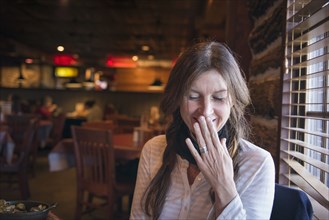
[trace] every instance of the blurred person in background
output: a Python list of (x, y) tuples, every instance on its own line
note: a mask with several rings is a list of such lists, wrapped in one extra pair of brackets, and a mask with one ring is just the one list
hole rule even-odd
[(83, 113), (86, 118), (87, 121), (98, 121), (103, 119), (103, 112), (101, 108), (96, 104), (95, 100), (86, 100), (84, 104), (84, 113)]
[(43, 149), (47, 147), (47, 142), (51, 132), (53, 128), (53, 120), (56, 120), (56, 116), (58, 116), (61, 111), (61, 110), (57, 105), (53, 103), (53, 99), (49, 96), (45, 96), (42, 100), (41, 103), (42, 103), (40, 106), (37, 110), (37, 114), (41, 116), (41, 121), (39, 122), (38, 137), (40, 144), (39, 148)]
[(50, 119), (54, 116), (58, 115), (60, 111), (59, 107), (55, 104), (54, 105), (53, 100), (50, 96), (46, 96), (42, 99), (42, 103), (41, 105), (37, 111), (37, 112), (41, 117), (43, 119)]

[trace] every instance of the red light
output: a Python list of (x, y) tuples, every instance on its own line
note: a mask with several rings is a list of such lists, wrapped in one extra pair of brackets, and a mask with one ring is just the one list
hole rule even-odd
[(77, 60), (72, 56), (74, 55), (61, 54), (59, 55), (54, 55), (53, 60), (54, 64), (57, 65), (75, 65), (77, 64)]
[(29, 58), (27, 58), (26, 60), (25, 58), (25, 63), (30, 64), (34, 63), (33, 62), (33, 59)]
[(107, 62), (106, 60), (106, 65), (110, 67), (113, 67), (113, 62), (112, 58), (108, 58)]
[(123, 56), (119, 57), (108, 56), (108, 57), (106, 61), (106, 65), (109, 67), (126, 68), (133, 68), (137, 67), (137, 63), (134, 61), (133, 61), (131, 57), (125, 57)]

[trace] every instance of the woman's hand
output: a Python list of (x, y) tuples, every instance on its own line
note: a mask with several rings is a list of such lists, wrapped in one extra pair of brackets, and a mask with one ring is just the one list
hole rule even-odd
[(217, 133), (213, 124), (210, 119), (202, 116), (198, 119), (198, 123), (194, 123), (194, 133), (201, 151), (201, 157), (192, 144), (191, 140), (187, 137), (186, 142), (188, 147), (195, 159), (200, 170), (208, 182), (211, 186), (215, 193), (215, 198), (216, 214), (219, 215), (230, 201), (237, 195), (234, 179), (233, 163), (226, 146), (226, 139), (219, 140)]

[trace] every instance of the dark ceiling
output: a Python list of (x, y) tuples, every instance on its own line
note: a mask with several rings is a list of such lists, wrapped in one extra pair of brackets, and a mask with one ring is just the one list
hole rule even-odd
[[(206, 38), (225, 40), (225, 15), (227, 0), (0, 0), (0, 37), (15, 40), (49, 54), (55, 54), (57, 45), (64, 45), (66, 53), (78, 54), (81, 59), (91, 63), (104, 58), (109, 55), (118, 56), (127, 56), (138, 55), (142, 58), (152, 54), (157, 59), (173, 60), (181, 50), (195, 41)], [(141, 50), (142, 45), (148, 45), (151, 49), (146, 52)]]

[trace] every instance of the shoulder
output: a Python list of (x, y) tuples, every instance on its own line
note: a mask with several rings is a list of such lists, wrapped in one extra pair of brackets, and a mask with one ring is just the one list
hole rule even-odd
[(239, 143), (240, 147), (240, 151), (239, 153), (243, 155), (247, 155), (251, 156), (254, 155), (262, 157), (266, 157), (271, 156), (269, 152), (262, 148), (244, 139), (242, 139)]
[(154, 137), (145, 143), (145, 144), (142, 150), (140, 160), (141, 167), (145, 166), (146, 171), (147, 169), (151, 177), (154, 177), (161, 166), (162, 164), (162, 159), (164, 151), (167, 145), (165, 135), (161, 135)]
[(239, 143), (240, 146), (238, 156), (238, 162), (240, 166), (250, 164), (255, 164), (253, 165), (260, 164), (258, 165), (265, 164), (271, 166), (274, 164), (273, 159), (270, 153), (264, 149), (246, 140), (242, 139)]
[(144, 146), (142, 152), (149, 154), (163, 154), (163, 153), (165, 149), (167, 144), (166, 141), (166, 136), (164, 135), (159, 135), (157, 136), (156, 136), (147, 141)]

